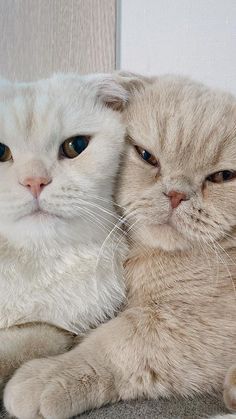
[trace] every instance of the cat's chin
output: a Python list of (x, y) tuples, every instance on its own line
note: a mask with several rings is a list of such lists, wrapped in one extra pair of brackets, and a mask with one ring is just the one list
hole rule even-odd
[(90, 223), (85, 223), (83, 218), (65, 218), (45, 212), (38, 212), (32, 213), (14, 221), (10, 220), (0, 220), (0, 238), (2, 237), (15, 247), (20, 248), (24, 248), (29, 250), (33, 247), (39, 250), (48, 247), (59, 246), (63, 247), (72, 245), (78, 247), (80, 243), (87, 244), (92, 242), (103, 243), (106, 237), (107, 231), (101, 232), (101, 230), (94, 231), (94, 225)]
[(191, 245), (189, 241), (182, 234), (178, 232), (175, 228), (168, 224), (149, 224), (142, 227), (142, 229), (138, 230), (134, 233), (135, 239), (141, 241), (143, 245), (149, 247), (153, 248), (157, 248), (166, 251), (181, 251), (188, 250)]
[(43, 242), (50, 241), (58, 236), (58, 230), (63, 230), (63, 220), (58, 217), (48, 214), (42, 212), (38, 212), (23, 217), (14, 222), (5, 222), (0, 224), (0, 235), (4, 237), (11, 243), (17, 246), (24, 247), (29, 247), (33, 245), (38, 245)]

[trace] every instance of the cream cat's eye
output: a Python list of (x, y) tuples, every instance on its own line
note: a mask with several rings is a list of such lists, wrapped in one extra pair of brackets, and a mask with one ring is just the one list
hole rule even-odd
[(2, 143), (0, 143), (0, 162), (4, 162), (8, 161), (12, 159), (12, 155), (10, 150), (9, 147)]
[(71, 159), (75, 158), (83, 152), (87, 147), (89, 143), (91, 137), (84, 135), (79, 135), (68, 139), (64, 141), (60, 148), (60, 155)]
[(210, 175), (205, 179), (208, 181), (214, 183), (221, 183), (226, 182), (232, 180), (236, 178), (236, 171), (225, 170), (223, 171), (216, 172)]
[(149, 164), (155, 167), (159, 166), (159, 163), (157, 159), (150, 153), (146, 150), (141, 147), (137, 146), (135, 146), (135, 148), (137, 152), (144, 161)]

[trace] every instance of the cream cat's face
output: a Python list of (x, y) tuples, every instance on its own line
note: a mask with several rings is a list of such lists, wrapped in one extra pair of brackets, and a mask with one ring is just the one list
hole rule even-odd
[(175, 77), (161, 77), (148, 84), (142, 81), (140, 89), (133, 92), (133, 98), (126, 112), (128, 136), (127, 141), (127, 151), (118, 193), (118, 203), (125, 207), (124, 212), (132, 226), (130, 233), (135, 239), (146, 245), (168, 250), (186, 249), (200, 243), (209, 243), (231, 236), (236, 225), (236, 100), (227, 94), (212, 91), (203, 86), (188, 80)]
[[(98, 207), (112, 207), (110, 203), (113, 183), (116, 174), (123, 145), (124, 130), (119, 113), (104, 105), (116, 106), (126, 99), (123, 89), (113, 85), (112, 79), (107, 76), (86, 77), (57, 75), (50, 79), (27, 84), (0, 83), (0, 235), (23, 244), (30, 240), (36, 241), (46, 237), (78, 234), (78, 225), (80, 237), (88, 236), (91, 231), (95, 239), (99, 223), (94, 221), (99, 212)], [(100, 232), (103, 224), (101, 216), (110, 218), (102, 209), (100, 213)]]

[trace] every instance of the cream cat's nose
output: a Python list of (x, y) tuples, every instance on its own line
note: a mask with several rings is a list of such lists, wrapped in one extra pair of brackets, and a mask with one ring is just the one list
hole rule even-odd
[(51, 179), (50, 178), (42, 177), (29, 177), (31, 178), (26, 178), (21, 184), (30, 189), (30, 191), (35, 198), (38, 198), (44, 187), (50, 183), (51, 183)]
[(182, 192), (178, 192), (173, 190), (165, 194), (170, 199), (171, 205), (173, 209), (177, 208), (181, 202), (188, 199), (186, 194)]

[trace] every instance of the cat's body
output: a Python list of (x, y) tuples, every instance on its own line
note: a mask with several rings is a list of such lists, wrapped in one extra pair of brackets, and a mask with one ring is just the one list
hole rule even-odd
[[(48, 419), (66, 419), (85, 410), (122, 399), (169, 397), (173, 395), (193, 395), (222, 389), (225, 374), (236, 358), (236, 307), (235, 303), (236, 267), (235, 259), (236, 255), (236, 100), (229, 95), (213, 91), (195, 83), (181, 78), (162, 77), (148, 81), (123, 79), (119, 81), (134, 93), (126, 112), (128, 140), (117, 196), (117, 201), (129, 223), (130, 253), (125, 265), (128, 296), (125, 309), (118, 317), (99, 327), (71, 352), (50, 359), (36, 360), (23, 366), (8, 384), (5, 393), (5, 405), (10, 413), (21, 419), (34, 419), (39, 414)], [(27, 402), (22, 398), (22, 394), (27, 394)]]
[[(108, 75), (79, 77), (75, 75), (58, 75), (49, 79), (33, 83), (1, 83), (0, 88), (0, 315), (0, 360), (1, 366), (0, 379), (4, 377), (3, 364), (14, 367), (27, 359), (26, 353), (33, 357), (34, 342), (42, 341), (41, 348), (35, 349), (35, 356), (60, 353), (71, 346), (71, 335), (60, 331), (58, 340), (55, 336), (57, 327), (69, 332), (82, 333), (114, 315), (124, 298), (123, 272), (122, 265), (125, 249), (124, 239), (120, 237), (118, 229), (113, 230), (117, 217), (112, 199), (113, 183), (119, 167), (119, 158), (123, 148), (124, 130), (120, 115), (111, 108), (114, 103), (125, 101), (125, 92), (121, 89), (111, 93), (111, 80)], [(27, 331), (22, 332), (13, 326), (25, 324)], [(33, 322), (42, 324), (34, 329)], [(7, 349), (10, 357), (7, 363)], [(44, 328), (43, 323), (49, 323)]]
[[(119, 269), (116, 265), (119, 260), (119, 249), (116, 258), (118, 254), (118, 260), (114, 260), (113, 248), (115, 244), (104, 252), (100, 251), (106, 236), (100, 238), (102, 239), (92, 241), (92, 237), (88, 240), (81, 243), (77, 241), (72, 245), (61, 245), (57, 242), (50, 244), (56, 248), (28, 250), (28, 251), (5, 247), (0, 258), (1, 267), (0, 282), (0, 329), (30, 322), (46, 322), (77, 334), (85, 331), (112, 316), (119, 306), (123, 297), (122, 281), (119, 277)], [(112, 271), (112, 259), (116, 270)], [(7, 255), (3, 258), (3, 252)], [(79, 228), (77, 234), (80, 235)]]

